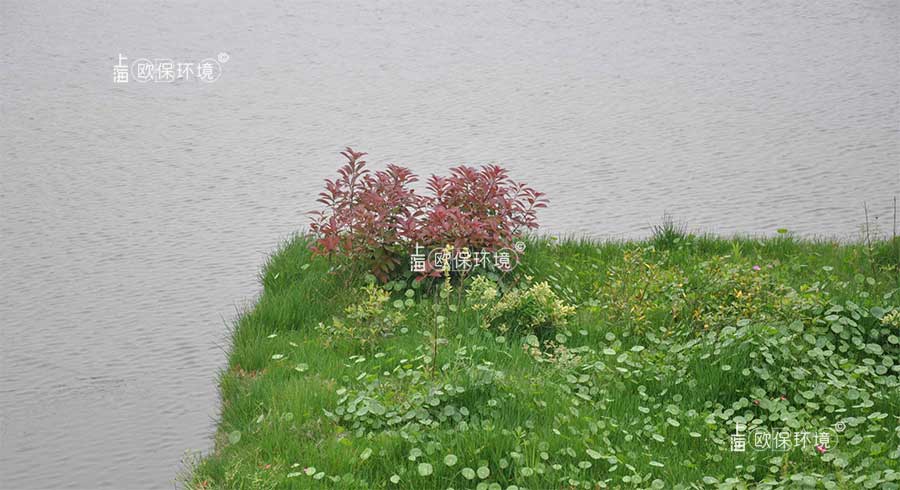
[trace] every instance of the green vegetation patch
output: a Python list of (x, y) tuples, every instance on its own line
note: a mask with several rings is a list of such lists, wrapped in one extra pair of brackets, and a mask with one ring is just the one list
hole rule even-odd
[(646, 242), (614, 243), (544, 239), (530, 240), (517, 270), (502, 276), (394, 281), (382, 284), (333, 273), (326, 257), (311, 257), (307, 238), (295, 238), (272, 257), (262, 275), (263, 291), (257, 304), (235, 323), (228, 368), (220, 376), (222, 407), (214, 450), (191, 467), (186, 484), (192, 489), (472, 489), (476, 490), (642, 488), (899, 488), (900, 474), (900, 279), (896, 242), (872, 246), (796, 240), (787, 235), (765, 240), (698, 237), (673, 231)]

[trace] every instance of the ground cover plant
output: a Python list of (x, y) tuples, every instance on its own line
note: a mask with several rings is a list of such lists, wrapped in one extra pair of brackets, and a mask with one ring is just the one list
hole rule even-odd
[(392, 275), (352, 274), (316, 248), (320, 236), (296, 236), (273, 254), (261, 275), (263, 290), (256, 305), (236, 321), (227, 368), (221, 374), (222, 411), (213, 452), (192, 464), (184, 482), (191, 489), (466, 489), (485, 490), (633, 488), (900, 488), (900, 240), (853, 244), (796, 239), (786, 232), (766, 239), (696, 236), (666, 225), (650, 239), (630, 243), (529, 237), (517, 268), (503, 275), (438, 273), (438, 277), (414, 280), (392, 269)]
[[(874, 277), (865, 246), (778, 238), (761, 240), (685, 236), (671, 249), (660, 249), (648, 242), (600, 244), (546, 239), (531, 241), (518, 271), (534, 285), (545, 282), (558, 300), (576, 311), (550, 335), (490, 327), (491, 311), (501, 300), (484, 285), (442, 298), (399, 282), (348, 290), (323, 257), (312, 257), (307, 238), (297, 237), (272, 257), (262, 276), (264, 290), (257, 305), (237, 321), (228, 368), (220, 376), (223, 405), (216, 448), (191, 474), (190, 488), (489, 488), (893, 488), (898, 483), (900, 295), (896, 260), (879, 262)], [(334, 335), (326, 328), (371, 302), (367, 288), (379, 287), (391, 300), (375, 301), (385, 319), (373, 341)], [(736, 424), (791, 432), (791, 450), (753, 449), (749, 438), (744, 453), (730, 450)], [(795, 443), (794, 436), (829, 430), (831, 443), (820, 449), (820, 440)]]

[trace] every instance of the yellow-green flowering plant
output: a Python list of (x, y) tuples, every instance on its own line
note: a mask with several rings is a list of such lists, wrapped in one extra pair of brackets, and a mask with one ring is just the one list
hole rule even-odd
[(320, 324), (319, 329), (327, 334), (329, 343), (342, 339), (360, 344), (365, 348), (371, 348), (380, 338), (392, 334), (395, 328), (405, 320), (405, 315), (400, 309), (388, 307), (388, 303), (391, 298), (389, 293), (382, 288), (374, 284), (369, 284), (360, 290), (361, 300), (347, 307), (343, 318), (334, 318), (331, 325), (327, 326)]
[(517, 289), (509, 292), (487, 310), (484, 316), (484, 327), (496, 329), (501, 333), (512, 332), (527, 334), (534, 334), (540, 337), (546, 336), (556, 328), (566, 326), (569, 320), (575, 314), (575, 307), (568, 305), (555, 293), (547, 282), (541, 282), (522, 289)]

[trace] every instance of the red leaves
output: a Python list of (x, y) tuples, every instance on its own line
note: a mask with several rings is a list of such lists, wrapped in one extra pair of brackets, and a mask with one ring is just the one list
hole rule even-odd
[(463, 166), (451, 168), (449, 177), (431, 176), (426, 183), (430, 196), (420, 196), (409, 186), (419, 180), (408, 168), (391, 164), (384, 170), (371, 172), (365, 168), (364, 153), (348, 148), (341, 153), (348, 161), (338, 171), (340, 177), (333, 181), (328, 179), (318, 201), (326, 206), (325, 211), (314, 212), (310, 228), (316, 238), (312, 248), (317, 254), (328, 255), (342, 254), (350, 261), (365, 261), (369, 269), (383, 281), (403, 262), (402, 257), (416, 244), (431, 248), (451, 244), (476, 250), (495, 250), (512, 245), (513, 238), (525, 230), (537, 228), (536, 209), (546, 207), (547, 201), (543, 194), (524, 184), (512, 181), (503, 167), (489, 165), (478, 168)]
[(435, 246), (453, 244), (458, 247), (467, 246), (473, 249), (485, 249), (494, 250), (511, 245), (513, 237), (526, 230), (537, 228), (536, 209), (547, 206), (543, 194), (521, 183), (516, 183), (509, 178), (506, 170), (496, 165), (489, 165), (479, 168), (462, 166), (451, 169), (451, 175), (446, 178), (434, 176), (429, 180), (429, 189), (434, 194), (429, 200), (420, 243)]

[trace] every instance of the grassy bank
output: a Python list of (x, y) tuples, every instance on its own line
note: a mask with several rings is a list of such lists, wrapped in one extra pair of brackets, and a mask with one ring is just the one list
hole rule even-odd
[[(353, 338), (346, 307), (365, 301), (364, 279), (347, 285), (345, 277), (328, 273), (328, 261), (310, 257), (304, 238), (292, 240), (273, 255), (260, 277), (264, 288), (257, 304), (236, 322), (227, 369), (220, 376), (222, 408), (214, 450), (191, 469), (189, 488), (489, 489), (626, 488), (742, 488), (746, 487), (897, 488), (900, 478), (900, 288), (897, 242), (862, 245), (801, 241), (786, 236), (769, 239), (727, 239), (661, 234), (656, 240), (628, 243), (540, 240), (530, 242), (516, 276), (520, 290), (545, 281), (559, 300), (576, 308), (568, 323), (540, 336), (482, 327), (490, 309), (457, 284), (449, 295), (392, 282), (389, 301), (367, 303), (375, 310), (356, 315), (392, 331), (392, 335)], [(745, 425), (745, 449), (741, 453), (735, 425)], [(773, 446), (789, 432), (791, 447)]]

